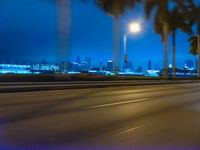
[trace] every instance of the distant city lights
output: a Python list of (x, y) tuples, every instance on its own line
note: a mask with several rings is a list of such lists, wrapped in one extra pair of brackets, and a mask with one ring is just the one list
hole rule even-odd
[[(91, 57), (86, 57), (82, 62), (80, 58), (81, 57), (77, 57), (76, 61), (70, 61), (62, 62), (54, 64), (50, 64), (46, 62), (45, 61), (40, 63), (34, 64), (25, 65), (17, 64), (0, 64), (0, 74), (55, 74), (59, 73), (64, 74), (85, 74), (100, 75), (111, 76), (115, 75), (115, 73), (113, 69), (113, 61), (111, 60), (106, 61), (108, 62), (101, 62), (99, 65), (93, 66)], [(124, 65), (118, 73), (118, 75), (123, 76), (143, 76), (158, 77), (162, 75), (162, 71), (163, 71), (159, 66), (155, 64), (155, 67), (152, 66), (152, 62), (148, 60), (147, 65), (145, 70), (142, 66), (135, 67), (131, 61), (129, 61)], [(182, 77), (197, 76), (197, 72), (194, 68), (194, 64), (191, 60), (186, 60), (185, 63), (182, 68), (178, 69), (176, 69), (176, 76)], [(172, 73), (172, 65), (169, 65), (169, 75), (173, 74)]]

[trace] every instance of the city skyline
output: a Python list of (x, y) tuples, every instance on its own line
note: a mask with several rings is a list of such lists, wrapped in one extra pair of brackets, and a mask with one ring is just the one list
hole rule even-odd
[[(101, 70), (101, 67), (106, 65), (110, 62), (114, 63), (112, 62), (114, 61), (110, 59), (105, 61), (100, 61), (96, 64), (92, 63), (94, 62), (94, 59), (91, 57), (90, 56), (84, 57), (77, 56), (72, 59), (67, 61), (53, 62), (49, 62), (49, 61), (45, 59), (41, 59), (40, 61), (36, 61), (24, 60), (13, 60), (15, 59), (9, 60), (5, 60), (7, 59), (0, 60), (0, 65), (31, 65), (29, 66), (36, 65), (53, 65), (58, 66), (63, 63), (69, 63), (73, 64), (86, 65), (87, 66), (87, 70), (94, 68), (100, 68)], [(128, 64), (121, 64), (119, 72), (120, 71), (124, 71), (129, 70), (133, 71), (139, 69), (137, 68), (142, 68), (142, 71), (153, 70), (159, 70), (163, 69), (161, 65), (160, 67), (160, 64), (156, 64), (154, 61), (150, 60), (148, 60), (144, 66), (135, 64), (134, 62), (129, 60), (127, 63)], [(182, 62), (182, 66), (176, 69), (189, 69), (196, 70), (197, 68), (197, 61), (193, 61), (189, 59), (187, 59)], [(173, 64), (169, 64), (169, 68), (171, 68)], [(85, 65), (84, 67), (82, 69), (84, 70)]]

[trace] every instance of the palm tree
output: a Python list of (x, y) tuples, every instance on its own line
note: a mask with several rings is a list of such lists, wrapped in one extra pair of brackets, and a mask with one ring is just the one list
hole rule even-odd
[(154, 28), (155, 32), (159, 34), (161, 37), (163, 43), (164, 49), (164, 70), (163, 74), (164, 78), (168, 79), (168, 35), (170, 31), (169, 22), (170, 11), (168, 6), (169, 4), (172, 0), (146, 0), (145, 3), (145, 8), (146, 18), (148, 19), (151, 17), (152, 11), (153, 13), (156, 8), (156, 11), (154, 23)]
[[(200, 79), (200, 5), (196, 3), (192, 0), (187, 0), (186, 9), (187, 7), (187, 12), (189, 12), (189, 16), (188, 14), (190, 21), (194, 24), (192, 25), (196, 25), (197, 29), (196, 27), (196, 35), (192, 36), (189, 40), (191, 44), (191, 48), (190, 50), (192, 54), (198, 55), (198, 76)], [(195, 43), (196, 41), (196, 45)]]
[(114, 36), (114, 56), (113, 60), (114, 66), (114, 71), (117, 73), (119, 69), (119, 65), (120, 51), (120, 17), (126, 10), (127, 9), (132, 9), (137, 5), (135, 4), (139, 2), (142, 0), (96, 0), (96, 4), (104, 11), (108, 14), (112, 16), (114, 19), (113, 38)]
[(175, 77), (176, 77), (176, 36), (177, 32), (175, 32), (179, 29), (183, 31), (184, 32), (191, 34), (192, 32), (191, 27), (190, 29), (190, 25), (185, 16), (184, 13), (180, 8), (178, 5), (170, 11), (168, 19), (169, 29), (170, 32), (172, 37), (172, 76)]

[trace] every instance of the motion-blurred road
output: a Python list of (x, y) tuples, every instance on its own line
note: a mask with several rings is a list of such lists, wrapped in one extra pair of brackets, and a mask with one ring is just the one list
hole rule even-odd
[(137, 86), (125, 86), (97, 88), (70, 89), (62, 90), (39, 91), (31, 92), (16, 92), (0, 93), (0, 150), (55, 150), (60, 150), (89, 149), (94, 150), (99, 149), (150, 149), (154, 150), (163, 148), (168, 149), (179, 149), (187, 150), (200, 149), (200, 83), (186, 83), (184, 84), (145, 85)]

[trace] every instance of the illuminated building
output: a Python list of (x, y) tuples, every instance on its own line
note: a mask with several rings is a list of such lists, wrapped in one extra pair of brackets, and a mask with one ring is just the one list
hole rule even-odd
[(185, 62), (185, 66), (183, 66), (187, 69), (192, 70), (194, 69), (194, 63), (190, 60), (186, 60)]
[(0, 74), (31, 74), (31, 66), (29, 65), (21, 65), (7, 64), (0, 64)]
[(152, 70), (152, 62), (150, 61), (148, 61), (148, 70)]
[(128, 72), (133, 71), (133, 65), (131, 61), (127, 61), (124, 65), (125, 65), (124, 68), (124, 72)]
[(107, 62), (107, 66), (106, 70), (112, 72), (113, 72), (113, 66), (114, 68), (113, 61), (109, 61)]
[(143, 69), (142, 66), (139, 66), (137, 70), (137, 72), (142, 73)]
[(58, 71), (59, 69), (59, 67), (55, 65), (51, 64), (45, 64), (47, 65), (41, 64), (35, 64), (37, 65), (33, 65), (32, 69), (34, 70), (47, 71)]
[(92, 65), (91, 57), (87, 57), (86, 56), (85, 61), (87, 64), (88, 69), (90, 69)]

